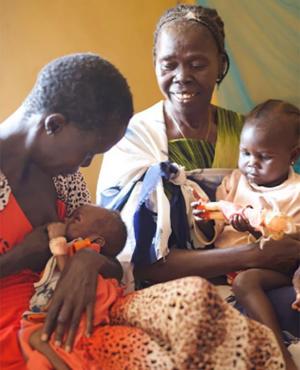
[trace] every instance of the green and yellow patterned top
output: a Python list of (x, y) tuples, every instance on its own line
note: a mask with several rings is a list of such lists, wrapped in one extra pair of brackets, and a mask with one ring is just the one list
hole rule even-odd
[(198, 168), (236, 168), (237, 166), (239, 151), (239, 144), (240, 134), (243, 124), (244, 119), (243, 115), (237, 113), (223, 108), (217, 107), (217, 139), (216, 144), (212, 144), (204, 140), (188, 139), (183, 138), (181, 139), (169, 140), (168, 145), (170, 161), (184, 166), (186, 170), (192, 170)]

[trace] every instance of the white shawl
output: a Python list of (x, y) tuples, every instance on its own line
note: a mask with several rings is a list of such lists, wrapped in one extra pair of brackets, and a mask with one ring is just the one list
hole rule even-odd
[[(121, 212), (122, 218), (127, 226), (128, 238), (125, 247), (118, 257), (123, 266), (126, 286), (133, 283), (131, 259), (135, 248), (135, 239), (133, 223), (133, 216), (137, 208), (142, 184), (142, 176), (153, 166), (168, 160), (168, 143), (163, 113), (163, 102), (159, 102), (146, 110), (135, 115), (130, 122), (124, 138), (108, 152), (104, 156), (97, 187), (97, 203), (108, 208), (113, 208), (117, 199), (123, 199), (131, 192)], [(147, 200), (147, 207), (157, 213), (157, 224), (155, 238), (155, 247), (157, 260), (164, 257), (168, 254), (168, 241), (171, 234), (170, 209), (169, 201), (164, 191), (161, 177)], [(186, 179), (183, 169), (181, 168), (180, 175), (173, 182), (181, 186), (190, 223), (194, 223), (191, 213), (190, 202), (194, 200), (191, 196), (191, 185), (200, 194), (205, 197), (200, 187), (192, 181)], [(195, 226), (193, 240), (198, 239), (201, 247), (209, 243)], [(107, 196), (112, 197), (111, 201), (107, 200)]]

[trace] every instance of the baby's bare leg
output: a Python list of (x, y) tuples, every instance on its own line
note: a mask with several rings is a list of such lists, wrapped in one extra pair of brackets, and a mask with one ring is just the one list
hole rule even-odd
[(70, 370), (70, 369), (65, 363), (51, 347), (47, 342), (42, 342), (41, 339), (42, 329), (37, 329), (36, 331), (32, 333), (30, 337), (29, 342), (32, 348), (33, 348), (44, 355), (51, 363), (56, 370)]
[(248, 314), (254, 319), (262, 323), (271, 328), (275, 335), (279, 344), (286, 362), (287, 369), (294, 369), (290, 355), (284, 343), (281, 330), (273, 307), (265, 291), (275, 288), (291, 285), (291, 278), (279, 272), (265, 269), (250, 269), (239, 273), (235, 279), (233, 285), (233, 290), (237, 299), (247, 311)]

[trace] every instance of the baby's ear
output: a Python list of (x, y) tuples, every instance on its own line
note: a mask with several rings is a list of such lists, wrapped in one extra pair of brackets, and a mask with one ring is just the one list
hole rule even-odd
[(95, 240), (94, 238), (94, 242), (98, 244), (101, 248), (104, 247), (104, 246), (106, 242), (104, 237), (102, 236), (98, 236)]
[(89, 239), (93, 241), (91, 242), (98, 244), (100, 248), (100, 252), (101, 254), (106, 256), (110, 256), (109, 249), (106, 243), (105, 237), (97, 235), (95, 238), (91, 238)]
[(94, 239), (94, 242), (98, 244), (100, 247), (100, 253), (105, 256), (108, 257), (116, 257), (122, 249), (113, 247), (112, 245), (108, 244), (107, 243), (104, 237), (100, 236), (96, 238), (98, 239)]

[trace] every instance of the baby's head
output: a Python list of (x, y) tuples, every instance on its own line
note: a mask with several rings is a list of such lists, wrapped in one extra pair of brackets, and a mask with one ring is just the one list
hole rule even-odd
[(239, 169), (247, 178), (251, 182), (261, 186), (273, 187), (279, 185), (287, 179), (290, 167), (297, 159), (300, 153), (300, 111), (296, 106), (280, 100), (269, 100), (257, 106), (247, 115), (241, 135), (240, 144)]
[(116, 256), (124, 247), (127, 237), (127, 232), (126, 227), (120, 216), (120, 214), (116, 211), (109, 210), (95, 205), (83, 205), (85, 206), (78, 207), (66, 221), (66, 237), (69, 241), (80, 237), (83, 238), (89, 238), (92, 242), (96, 242), (102, 246), (101, 253), (107, 256)]

